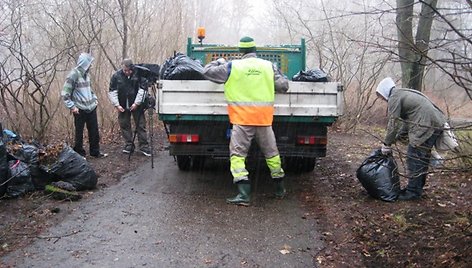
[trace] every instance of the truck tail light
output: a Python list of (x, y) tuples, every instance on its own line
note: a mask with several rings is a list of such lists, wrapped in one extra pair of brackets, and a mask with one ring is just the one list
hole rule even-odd
[(326, 145), (327, 143), (327, 137), (323, 136), (322, 137), (316, 136), (297, 136), (297, 138), (296, 143), (300, 145)]
[(199, 141), (199, 135), (197, 134), (170, 134), (168, 139), (170, 143), (198, 143)]

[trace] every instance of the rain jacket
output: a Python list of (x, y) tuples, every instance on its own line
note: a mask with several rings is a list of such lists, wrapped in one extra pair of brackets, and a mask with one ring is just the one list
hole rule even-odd
[(424, 95), (420, 92), (412, 89), (396, 88), (392, 88), (388, 98), (388, 121), (387, 132), (384, 143), (390, 145), (395, 142), (399, 134), (408, 131), (409, 143), (416, 147), (422, 144), (433, 135), (433, 132), (438, 129), (441, 129), (446, 121), (445, 115)]

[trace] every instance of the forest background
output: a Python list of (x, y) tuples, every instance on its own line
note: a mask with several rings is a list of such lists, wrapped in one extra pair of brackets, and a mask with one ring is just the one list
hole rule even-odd
[(299, 44), (302, 37), (306, 40), (308, 69), (321, 68), (335, 81), (341, 82), (345, 90), (345, 113), (339, 124), (346, 131), (356, 131), (360, 123), (369, 124), (382, 120), (374, 93), (377, 83), (386, 76), (394, 77), (398, 85), (423, 91), (435, 101), (450, 117), (471, 118), (472, 58), (472, 0), (359, 0), (345, 2), (341, 5), (325, 0), (307, 1), (267, 0), (263, 1), (143, 0), (117, 0), (113, 1), (95, 0), (0, 0), (0, 119), (5, 127), (43, 142), (59, 137), (69, 142), (73, 137), (73, 119), (62, 103), (60, 94), (67, 72), (76, 65), (76, 59), (81, 52), (90, 52), (95, 58), (91, 72), (93, 87), (99, 99), (99, 120), (102, 133), (114, 133), (118, 129), (116, 117), (107, 97), (109, 80), (113, 72), (120, 68), (121, 59), (128, 57), (139, 63), (162, 63), (176, 52), (185, 52), (188, 37), (196, 38), (197, 27), (205, 27), (207, 35), (203, 42), (230, 45), (235, 45), (241, 36), (248, 35), (254, 37), (258, 45)]

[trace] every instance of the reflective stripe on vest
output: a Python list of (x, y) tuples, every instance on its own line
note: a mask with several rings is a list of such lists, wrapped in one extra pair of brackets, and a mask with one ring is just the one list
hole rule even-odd
[(232, 124), (259, 126), (268, 126), (272, 124), (274, 109), (274, 100), (275, 96), (274, 87), (274, 73), (272, 67), (272, 62), (256, 58), (247, 58), (240, 60), (233, 60), (230, 74), (225, 86), (225, 96), (228, 106), (228, 115)]

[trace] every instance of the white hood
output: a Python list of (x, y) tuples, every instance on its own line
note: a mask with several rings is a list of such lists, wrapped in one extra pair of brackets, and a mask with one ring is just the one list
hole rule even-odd
[(391, 93), (391, 90), (395, 87), (395, 83), (391, 77), (386, 77), (381, 81), (377, 87), (376, 92), (380, 94), (384, 99), (388, 101), (388, 99)]

